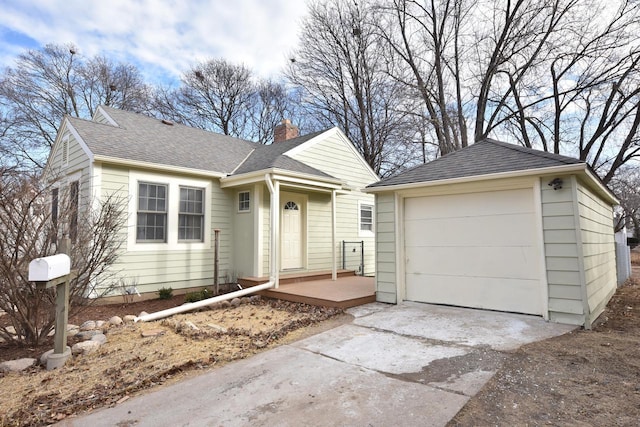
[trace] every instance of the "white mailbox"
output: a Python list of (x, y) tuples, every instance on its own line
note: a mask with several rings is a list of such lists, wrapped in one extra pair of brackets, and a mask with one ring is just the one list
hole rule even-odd
[(64, 254), (58, 254), (52, 256), (34, 259), (29, 263), (29, 281), (34, 282), (46, 282), (70, 274), (70, 259), (68, 255)]

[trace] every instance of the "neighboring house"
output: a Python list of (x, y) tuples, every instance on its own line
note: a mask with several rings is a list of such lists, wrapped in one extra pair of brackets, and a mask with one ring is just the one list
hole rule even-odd
[(588, 328), (603, 310), (616, 289), (616, 265), (614, 244), (613, 207), (618, 201), (583, 161), (488, 139), (369, 186), (367, 191), (376, 195), (376, 288), (378, 301), (395, 303), (406, 300), (533, 314), (555, 322), (583, 325)]
[[(107, 107), (100, 106), (91, 121), (68, 117), (63, 120), (45, 170), (47, 176), (61, 176), (61, 186), (67, 187), (83, 209), (110, 195), (121, 196), (128, 204), (128, 226), (121, 231), (126, 242), (115, 268), (121, 277), (136, 282), (139, 292), (152, 292), (164, 287), (176, 289), (199, 287), (214, 284), (214, 230), (220, 230), (219, 283), (225, 283), (243, 276), (270, 277), (277, 280), (281, 272), (333, 270), (341, 266), (342, 241), (365, 241), (364, 274), (372, 275), (374, 271), (373, 197), (360, 190), (379, 179), (342, 132), (337, 128), (298, 137), (296, 128), (287, 121), (276, 127), (274, 144), (263, 145)], [(54, 190), (53, 199), (57, 200), (59, 190)]]

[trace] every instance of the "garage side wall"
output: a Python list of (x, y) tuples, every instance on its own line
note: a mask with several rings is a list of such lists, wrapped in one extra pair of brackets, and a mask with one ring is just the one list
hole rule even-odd
[(586, 294), (589, 311), (588, 323), (593, 322), (602, 312), (616, 289), (616, 277), (615, 244), (613, 225), (613, 208), (578, 180), (577, 185), (577, 196), (580, 226), (580, 232), (583, 246), (584, 271), (586, 286)]
[(380, 193), (376, 195), (376, 210), (375, 214), (376, 228), (376, 297), (378, 302), (393, 303), (397, 303), (396, 262), (396, 241), (398, 234), (396, 231), (396, 226), (395, 197), (394, 193)]
[(573, 180), (569, 177), (560, 177), (563, 181), (562, 189), (555, 190), (546, 184), (555, 177), (541, 177), (541, 193), (545, 255), (549, 293), (549, 320), (555, 322), (579, 325), (584, 324), (584, 308), (582, 294), (580, 267), (576, 218), (574, 196)]

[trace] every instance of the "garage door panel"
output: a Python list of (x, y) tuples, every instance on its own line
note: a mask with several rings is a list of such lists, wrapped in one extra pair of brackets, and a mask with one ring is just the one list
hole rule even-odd
[(533, 190), (529, 188), (503, 191), (410, 198), (405, 199), (403, 224), (405, 256), (405, 295), (408, 300), (536, 314), (542, 314), (542, 296), (540, 274), (540, 249), (538, 245), (539, 238), (535, 216)]
[[(534, 314), (540, 314), (542, 310), (542, 299), (535, 280), (523, 280), (469, 277), (456, 277), (419, 274), (407, 274), (407, 290), (406, 299), (412, 301), (418, 301), (504, 311)], [(452, 294), (456, 295), (455, 300), (450, 299)]]
[(449, 276), (499, 278), (503, 277), (521, 279), (535, 279), (539, 277), (537, 273), (538, 252), (532, 247), (442, 247), (438, 248), (428, 247), (414, 247), (406, 257), (405, 270), (407, 274), (420, 273), (426, 273)]
[(534, 211), (533, 201), (530, 190), (507, 190), (492, 192), (486, 192), (452, 195), (422, 197), (405, 199), (405, 219), (410, 220), (415, 219), (448, 218), (459, 216), (483, 216), (497, 214), (511, 214)]
[(529, 213), (474, 217), (443, 218), (424, 220), (406, 220), (405, 225), (405, 240), (407, 247), (424, 245), (424, 235), (428, 234), (428, 243), (436, 246), (482, 245), (491, 246), (515, 246), (530, 245), (535, 236), (535, 231), (532, 226), (533, 220), (533, 215)]

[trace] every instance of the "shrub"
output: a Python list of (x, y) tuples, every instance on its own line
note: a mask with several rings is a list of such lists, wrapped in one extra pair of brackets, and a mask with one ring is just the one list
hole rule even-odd
[(213, 295), (212, 294), (207, 288), (203, 288), (202, 290), (194, 292), (187, 293), (185, 296), (185, 302), (195, 302), (203, 300), (211, 297)]
[(173, 295), (173, 292), (171, 287), (166, 288), (164, 287), (163, 287), (157, 292), (159, 296), (159, 299), (164, 300), (171, 299)]

